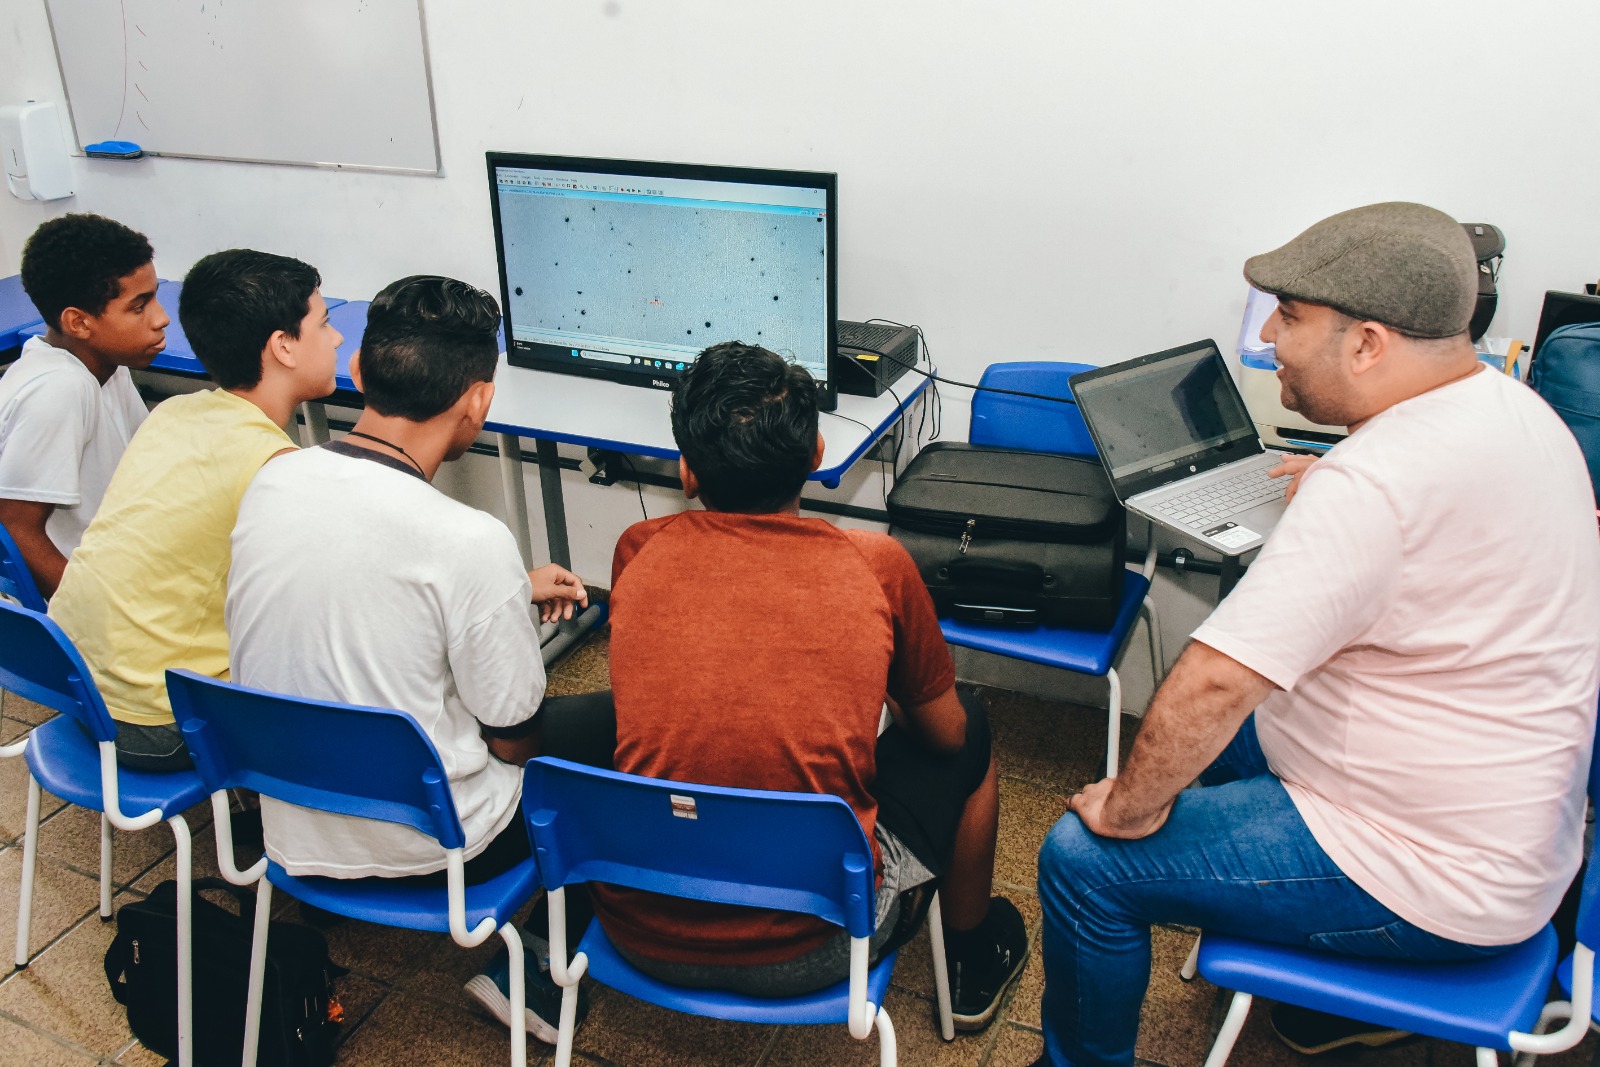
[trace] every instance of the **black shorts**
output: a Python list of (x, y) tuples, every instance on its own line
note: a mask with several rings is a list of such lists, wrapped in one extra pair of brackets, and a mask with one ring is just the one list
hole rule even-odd
[(898, 838), (938, 878), (948, 870), (957, 831), (966, 803), (986, 777), (991, 759), (991, 738), (986, 710), (975, 692), (956, 690), (966, 714), (966, 738), (962, 748), (954, 753), (934, 753), (898, 725), (893, 725), (879, 738), (876, 749), (877, 778), (869, 790), (879, 804), (878, 821)]

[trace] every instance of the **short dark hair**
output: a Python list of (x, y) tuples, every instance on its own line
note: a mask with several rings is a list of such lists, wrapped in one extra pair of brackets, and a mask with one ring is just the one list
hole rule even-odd
[(817, 385), (807, 370), (762, 347), (731, 341), (712, 346), (703, 351), (673, 387), (671, 419), (675, 442), (700, 484), (703, 500), (715, 510), (746, 513), (770, 513), (782, 508), (798, 496), (813, 467), (818, 427)]
[(22, 253), (21, 272), (22, 285), (44, 321), (51, 327), (59, 327), (60, 315), (71, 306), (98, 316), (119, 292), (121, 279), (153, 261), (153, 248), (146, 237), (117, 221), (94, 214), (77, 213), (64, 215), (42, 223), (27, 240)]
[(360, 349), (360, 370), (365, 405), (379, 414), (423, 422), (449, 409), (474, 383), (493, 380), (498, 358), (499, 305), (491, 295), (466, 283), (437, 275), (414, 275), (389, 284), (371, 302)]
[(191, 347), (211, 378), (225, 389), (253, 388), (262, 380), (262, 353), (270, 337), (280, 330), (292, 338), (299, 338), (301, 322), (309, 312), (309, 300), (322, 283), (318, 270), (297, 259), (249, 249), (231, 249), (210, 254), (197, 262), (186, 275), (179, 299), (179, 319)]

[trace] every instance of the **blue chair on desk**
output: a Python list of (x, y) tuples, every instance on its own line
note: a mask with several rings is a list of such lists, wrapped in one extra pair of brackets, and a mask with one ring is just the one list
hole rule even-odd
[[(1575, 950), (1559, 968), (1562, 987), (1572, 999), (1546, 1004), (1553, 977), (1557, 977), (1558, 939), (1551, 923), (1529, 939), (1494, 957), (1464, 962), (1423, 963), (1362, 959), (1205, 931), (1182, 974), (1189, 979), (1196, 970), (1215, 985), (1235, 992), (1205, 1067), (1224, 1067), (1256, 995), (1347, 1018), (1474, 1046), (1478, 1067), (1496, 1067), (1498, 1051), (1542, 1055), (1570, 1049), (1585, 1037), (1593, 1009), (1595, 948), (1600, 945), (1600, 863), (1592, 857), (1583, 882)], [(1600, 762), (1592, 759), (1589, 780), (1590, 800), (1600, 800)], [(1556, 1018), (1568, 1018), (1567, 1025), (1555, 1033), (1537, 1033)]]
[(178, 1062), (184, 1067), (192, 1064), (191, 987), (190, 980), (191, 838), (182, 812), (205, 798), (205, 788), (194, 771), (142, 772), (117, 767), (114, 744), (115, 726), (83, 660), (59, 626), (47, 616), (0, 600), (0, 687), (61, 713), (34, 729), (26, 736), (23, 754), (30, 772), (15, 958), (19, 968), (28, 966), (31, 911), (38, 842), (41, 787), (75, 805), (101, 812), (101, 917), (109, 919), (112, 857), (110, 827), (134, 832), (166, 820), (175, 836), (178, 892), (177, 939)]
[[(1151, 529), (1145, 559), (1138, 569), (1129, 564), (1118, 612), (1111, 626), (1104, 630), (1082, 630), (1043, 625), (1024, 629), (942, 618), (941, 629), (950, 644), (1107, 679), (1108, 686), (1108, 728), (1106, 777), (1116, 777), (1120, 752), (1121, 681), (1114, 666), (1142, 614), (1146, 621), (1154, 684), (1159, 684), (1165, 668), (1155, 605), (1149, 594), (1155, 563), (1156, 543)], [(985, 370), (972, 402), (969, 442), (978, 445), (1091, 457), (1097, 457), (1096, 446), (1076, 405), (993, 392), (993, 388), (1070, 399), (1069, 377), (1095, 368), (1091, 365), (1057, 362), (994, 363)]]
[[(840, 797), (684, 784), (593, 768), (543, 756), (527, 764), (523, 805), (542, 880), (549, 894), (551, 975), (564, 990), (555, 1067), (570, 1067), (579, 981), (584, 974), (636, 998), (681, 1012), (726, 1020), (774, 1024), (845, 1024), (858, 1040), (878, 1030), (882, 1066), (898, 1063), (894, 1029), (882, 1005), (898, 953), (890, 953), (869, 969), (869, 940), (875, 929), (875, 875), (871, 847), (852, 809)], [(564, 886), (584, 882), (600, 882), (691, 899), (812, 914), (845, 928), (851, 936), (850, 978), (825, 990), (794, 998), (755, 997), (714, 990), (681, 988), (644, 975), (626, 961), (594, 920), (569, 960)], [(941, 1032), (946, 1040), (954, 1039), (937, 894), (928, 913)]]
[[(395, 927), (449, 934), (462, 947), (474, 947), (498, 931), (510, 955), (511, 1064), (526, 1065), (526, 1026), (523, 947), (511, 915), (533, 895), (539, 878), (532, 858), (485, 884), (464, 885), (464, 833), (445, 771), (435, 746), (411, 716), (399, 711), (296, 698), (243, 687), (190, 672), (168, 670), (166, 678), (173, 709), (213, 804), (220, 871), (234, 885), (259, 884), (245, 1025), (245, 1067), (253, 1067), (258, 1040), (272, 890), (276, 886), (301, 901), (343, 916)], [(446, 854), (447, 888), (406, 887), (386, 878), (344, 879), (292, 876), (265, 856), (244, 872), (234, 862), (227, 790), (251, 788), (264, 796), (318, 810), (406, 825), (439, 841)]]

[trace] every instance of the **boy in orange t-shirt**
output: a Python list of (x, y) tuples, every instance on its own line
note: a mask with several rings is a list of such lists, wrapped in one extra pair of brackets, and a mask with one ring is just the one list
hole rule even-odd
[[(703, 352), (675, 388), (672, 417), (685, 493), (707, 507), (635, 524), (619, 540), (613, 566), (611, 669), (616, 711), (616, 769), (649, 776), (728, 786), (835, 794), (849, 802), (874, 843), (880, 883), (874, 959), (904, 943), (920, 924), (934, 883), (940, 889), (957, 1027), (976, 1031), (990, 1023), (1003, 993), (1020, 974), (1028, 948), (1024, 922), (1009, 901), (990, 897), (998, 805), (987, 720), (980, 702), (956, 691), (953, 664), (924, 584), (904, 548), (885, 535), (845, 529), (799, 514), (800, 489), (823, 455), (814, 382), (806, 371), (763, 349), (731, 341)], [(764, 995), (795, 995), (833, 985), (848, 974), (848, 935), (812, 916), (692, 902), (610, 887), (595, 888), (596, 911), (610, 938), (637, 967), (666, 981)]]

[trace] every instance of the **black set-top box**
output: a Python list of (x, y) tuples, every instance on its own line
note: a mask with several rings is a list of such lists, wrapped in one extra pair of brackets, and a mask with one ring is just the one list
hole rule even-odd
[(877, 397), (889, 390), (917, 362), (918, 336), (915, 330), (907, 327), (839, 320), (837, 324), (837, 345), (834, 375), (838, 392), (858, 396)]

